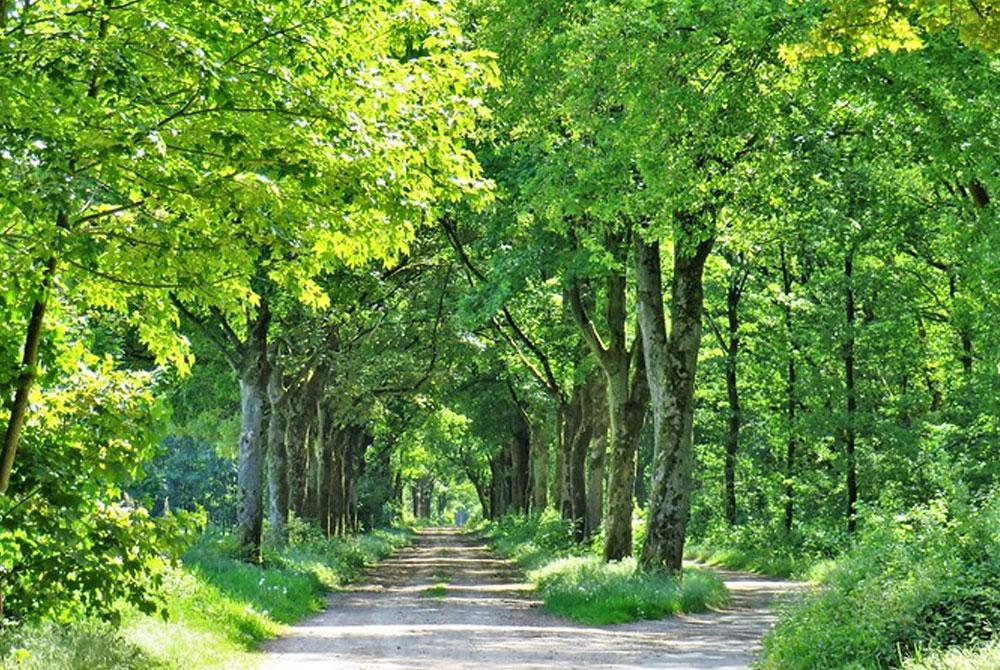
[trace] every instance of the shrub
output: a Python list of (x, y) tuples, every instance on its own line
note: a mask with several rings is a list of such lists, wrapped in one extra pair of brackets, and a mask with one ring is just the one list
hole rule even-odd
[(991, 636), (1000, 626), (1000, 502), (994, 500), (977, 505), (960, 500), (939, 501), (891, 519), (874, 515), (868, 519), (855, 547), (828, 572), (820, 589), (786, 612), (765, 642), (762, 668), (787, 670), (856, 669), (895, 667), (905, 658), (926, 650), (964, 644)]

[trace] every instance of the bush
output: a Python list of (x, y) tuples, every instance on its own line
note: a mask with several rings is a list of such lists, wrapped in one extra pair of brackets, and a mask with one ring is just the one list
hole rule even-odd
[(786, 612), (772, 633), (765, 640), (762, 668), (775, 670), (872, 669), (898, 666), (907, 657), (929, 650), (965, 644), (990, 637), (1000, 626), (1000, 502), (993, 500), (980, 505), (959, 500), (949, 503), (939, 501), (891, 519), (877, 516), (868, 519), (855, 547), (831, 568), (820, 589)]
[(123, 602), (149, 612), (161, 607), (155, 594), (166, 569), (175, 560), (201, 522), (200, 514), (183, 514), (154, 518), (121, 491), (140, 472), (140, 465), (154, 448), (160, 408), (153, 396), (154, 374), (116, 370), (110, 360), (85, 357), (62, 385), (43, 389), (43, 401), (31, 412), (7, 495), (0, 496), (0, 593), (4, 617), (18, 621), (68, 620), (87, 615), (116, 620)]
[(486, 530), (486, 535), (497, 550), (514, 560), (524, 568), (533, 569), (553, 559), (573, 555), (580, 555), (586, 552), (587, 548), (577, 544), (573, 540), (571, 524), (554, 510), (548, 508), (540, 513), (524, 515), (510, 514), (492, 522)]

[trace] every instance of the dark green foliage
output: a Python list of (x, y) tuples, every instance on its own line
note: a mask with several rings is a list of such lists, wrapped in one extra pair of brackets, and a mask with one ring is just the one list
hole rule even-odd
[(0, 496), (0, 583), (5, 617), (16, 620), (64, 619), (89, 614), (116, 621), (124, 603), (148, 612), (157, 611), (161, 600), (156, 591), (161, 584), (165, 568), (175, 560), (202, 519), (196, 514), (170, 515), (155, 519), (121, 492), (121, 488), (138, 474), (141, 461), (150, 453), (160, 413), (149, 389), (154, 379), (148, 374), (117, 371), (106, 360), (102, 365), (93, 360), (94, 369), (84, 366), (64, 385), (47, 389), (47, 403), (26, 435), (9, 495)]
[(212, 444), (187, 436), (169, 436), (162, 440), (155, 456), (143, 467), (144, 477), (129, 489), (133, 496), (148, 503), (155, 513), (163, 512), (164, 508), (186, 510), (204, 509), (210, 521), (216, 524), (229, 524), (235, 517), (236, 464), (233, 459), (219, 456)]

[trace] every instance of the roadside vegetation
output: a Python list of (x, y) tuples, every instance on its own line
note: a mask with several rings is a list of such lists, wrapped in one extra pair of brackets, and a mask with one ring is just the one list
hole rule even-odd
[[(894, 517), (875, 515), (868, 517), (857, 543), (839, 559), (826, 565), (817, 590), (805, 596), (784, 612), (773, 632), (765, 640), (761, 667), (767, 670), (830, 670), (842, 668), (877, 670), (899, 666), (906, 659), (927, 657), (928, 668), (946, 661), (940, 650), (969, 646), (969, 659), (980, 655), (975, 647), (991, 640), (1000, 628), (1000, 503), (995, 498), (939, 500)], [(906, 667), (921, 667), (919, 662)]]
[(52, 621), (9, 628), (0, 637), (0, 667), (4, 670), (156, 670), (219, 669), (250, 666), (257, 644), (280, 634), (284, 627), (322, 609), (326, 593), (361, 576), (366, 567), (408, 543), (409, 534), (401, 531), (379, 531), (345, 539), (328, 539), (315, 536), (297, 538), (282, 549), (267, 548), (264, 565), (251, 565), (239, 559), (234, 538), (230, 534), (206, 533), (184, 554), (179, 566), (167, 569), (159, 595), (162, 611), (147, 615), (123, 603), (118, 627), (94, 618), (62, 623)]
[(536, 515), (503, 517), (489, 525), (485, 531), (494, 547), (526, 569), (529, 580), (535, 584), (546, 608), (553, 613), (583, 623), (597, 625), (621, 623), (645, 619), (659, 619), (681, 612), (702, 612), (728, 603), (728, 593), (718, 577), (703, 570), (685, 569), (680, 577), (665, 573), (642, 571), (632, 558), (610, 563), (602, 561), (599, 541), (587, 546), (574, 543), (571, 524), (552, 511)]

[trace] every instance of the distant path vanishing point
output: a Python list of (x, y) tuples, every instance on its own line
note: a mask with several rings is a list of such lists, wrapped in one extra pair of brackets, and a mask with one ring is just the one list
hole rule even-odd
[[(774, 601), (799, 586), (791, 582), (720, 570), (732, 595), (732, 604), (724, 611), (601, 627), (575, 624), (546, 613), (514, 565), (496, 557), (476, 538), (452, 529), (421, 530), (412, 546), (378, 565), (371, 574), (367, 585), (331, 596), (327, 610), (292, 628), (288, 635), (267, 644), (263, 670), (378, 670), (479, 668), (483, 670), (592, 668), (597, 669), (653, 668), (673, 670), (747, 670), (759, 642), (774, 621)], [(447, 583), (443, 597), (427, 590), (439, 583)]]

